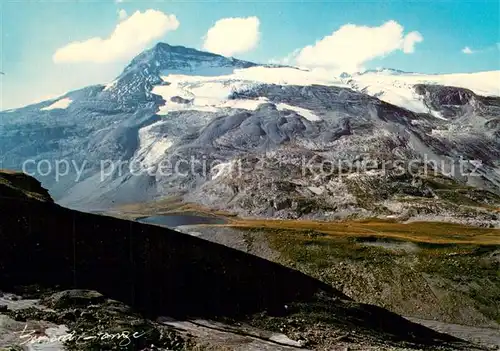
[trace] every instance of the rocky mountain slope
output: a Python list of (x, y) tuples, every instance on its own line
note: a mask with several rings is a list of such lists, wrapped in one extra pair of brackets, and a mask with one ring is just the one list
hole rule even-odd
[(357, 216), (390, 216), (402, 219), (435, 219), (499, 227), (499, 156), (500, 94), (495, 83), (499, 72), (458, 75), (423, 75), (386, 70), (336, 76), (291, 67), (265, 66), (181, 47), (159, 44), (135, 58), (116, 80), (105, 86), (95, 86), (69, 93), (55, 100), (0, 113), (0, 131), (3, 137), (0, 159), (4, 167), (26, 170), (42, 181), (58, 203), (85, 210), (106, 209), (119, 204), (146, 201), (170, 195), (183, 195), (185, 200), (244, 215), (290, 218), (311, 217), (329, 219)]
[[(226, 333), (258, 332), (262, 335), (280, 335), (279, 339), (271, 338), (278, 346), (286, 341), (298, 348), (331, 350), (335, 349), (388, 350), (415, 349), (469, 350), (482, 348), (444, 334), (440, 334), (378, 307), (357, 303), (328, 285), (300, 273), (257, 257), (213, 243), (163, 228), (70, 210), (51, 203), (21, 196), (0, 199), (0, 258), (1, 290), (8, 293), (2, 298), (1, 317), (3, 331), (22, 333), (23, 323), (37, 323), (37, 337), (64, 334), (100, 336), (86, 344), (83, 340), (65, 339), (62, 345), (74, 350), (115, 348), (114, 340), (100, 338), (105, 333), (137, 332), (142, 335), (128, 344), (120, 344), (128, 349), (194, 349), (200, 340), (172, 329), (172, 320), (195, 322), (200, 319), (214, 321), (206, 327), (225, 326)], [(1, 347), (19, 345), (23, 340), (1, 333)], [(20, 175), (15, 185), (20, 194), (33, 189), (24, 187), (29, 181)], [(213, 340), (205, 334), (202, 341)], [(227, 347), (224, 343), (211, 349)], [(0, 188), (7, 186), (0, 182)]]

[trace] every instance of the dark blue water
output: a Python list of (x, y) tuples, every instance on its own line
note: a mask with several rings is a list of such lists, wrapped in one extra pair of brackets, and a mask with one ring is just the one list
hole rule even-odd
[(152, 224), (163, 226), (170, 228), (174, 228), (180, 226), (186, 225), (209, 224), (224, 224), (228, 222), (224, 219), (219, 217), (214, 217), (191, 214), (173, 214), (171, 215), (162, 215), (152, 216), (138, 219), (136, 220), (143, 223)]

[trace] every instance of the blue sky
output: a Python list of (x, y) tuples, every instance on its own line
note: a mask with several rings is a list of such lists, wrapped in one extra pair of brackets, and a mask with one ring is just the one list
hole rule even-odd
[[(109, 2), (87, 1), (15, 1), (3, 0), (0, 4), (1, 19), (1, 36), (0, 69), (5, 75), (0, 75), (2, 102), (0, 109), (20, 106), (91, 84), (106, 83), (118, 75), (130, 59), (123, 56), (104, 62), (54, 62), (54, 53), (72, 42), (83, 41), (96, 37), (108, 38), (119, 22), (118, 11), (123, 10), (130, 16), (137, 11), (152, 9), (174, 16), (179, 25), (137, 48), (150, 47), (159, 41), (202, 49), (206, 33), (220, 19), (256, 17), (258, 21), (259, 40), (232, 56), (260, 62), (283, 59), (299, 49), (311, 46), (350, 23), (357, 26), (378, 27), (391, 20), (404, 28), (404, 35), (415, 31), (424, 39), (413, 44), (411, 52), (395, 49), (369, 59), (359, 59), (364, 68), (387, 67), (426, 73), (474, 72), (500, 69), (500, 9), (498, 1), (341, 1), (329, 2), (311, 1), (307, 2), (289, 1), (171, 1), (158, 2), (138, 1)], [(305, 51), (294, 58), (298, 61), (310, 63), (310, 57), (326, 53), (325, 59), (343, 56), (343, 50), (324, 51), (339, 41), (325, 42), (324, 48), (313, 48), (308, 59)], [(350, 56), (342, 61), (332, 61), (332, 65), (349, 62)], [(222, 25), (217, 35), (225, 35)], [(470, 50), (468, 54), (461, 52), (467, 46)], [(361, 41), (360, 47), (367, 45)]]

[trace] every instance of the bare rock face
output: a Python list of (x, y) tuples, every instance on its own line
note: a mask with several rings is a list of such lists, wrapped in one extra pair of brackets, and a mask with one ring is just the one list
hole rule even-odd
[(478, 97), (469, 89), (445, 86), (428, 85), (420, 84), (415, 85), (415, 89), (418, 94), (426, 96), (428, 100), (432, 105), (433, 107), (437, 107), (438, 109), (444, 105), (449, 105), (460, 106), (469, 104)]
[(445, 118), (462, 120), (465, 118), (475, 116), (475, 120), (478, 117), (497, 117), (500, 112), (500, 99), (495, 97), (488, 97), (480, 96), (468, 89), (449, 86), (444, 86), (424, 84), (418, 84), (414, 86), (416, 93), (422, 96), (425, 105), (431, 110), (437, 111)]
[(34, 199), (46, 202), (54, 202), (47, 190), (41, 184), (38, 180), (23, 173), (3, 170), (0, 170), (0, 195), (8, 198), (23, 199)]
[(175, 103), (182, 104), (187, 104), (191, 102), (192, 100), (181, 98), (183, 97), (177, 96), (173, 96), (170, 100)]

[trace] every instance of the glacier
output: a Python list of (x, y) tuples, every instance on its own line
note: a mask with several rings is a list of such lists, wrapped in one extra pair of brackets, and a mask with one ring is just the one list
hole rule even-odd
[(48, 106), (41, 108), (41, 111), (44, 111), (56, 109), (66, 109), (72, 102), (73, 101), (69, 98), (65, 98), (58, 100), (49, 106)]

